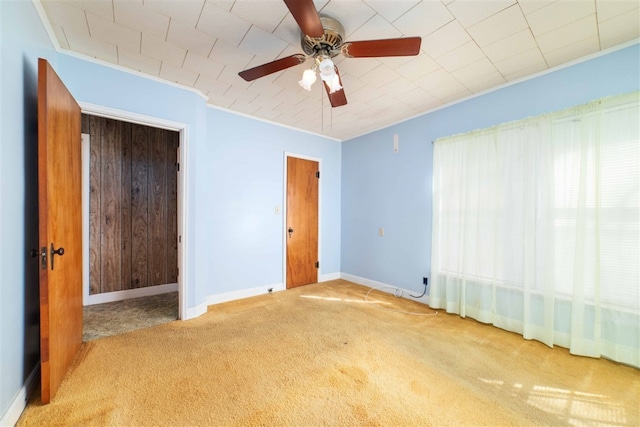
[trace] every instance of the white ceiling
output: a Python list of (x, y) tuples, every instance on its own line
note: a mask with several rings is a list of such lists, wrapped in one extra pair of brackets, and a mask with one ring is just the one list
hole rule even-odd
[(238, 76), (238, 72), (279, 58), (302, 52), (298, 26), (282, 0), (39, 0), (61, 48), (196, 89), (206, 96), (209, 104), (307, 131), (343, 140), (366, 133), (489, 89), (638, 38), (640, 34), (640, 2), (636, 0), (314, 0), (317, 10), (340, 21), (344, 25), (347, 41), (416, 36), (422, 36), (421, 53), (417, 57), (369, 58), (333, 58), (341, 73), (348, 105), (332, 109), (321, 84), (317, 82), (309, 93), (297, 85), (303, 71), (311, 66), (311, 61), (248, 83)]

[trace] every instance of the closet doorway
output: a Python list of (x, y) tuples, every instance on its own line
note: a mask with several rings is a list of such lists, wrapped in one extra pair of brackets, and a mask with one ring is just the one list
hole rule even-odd
[(83, 154), (84, 238), (85, 242), (84, 271), (84, 340), (93, 339), (168, 322), (179, 318), (179, 251), (180, 239), (178, 223), (179, 202), (179, 160), (180, 132), (89, 114), (82, 114)]

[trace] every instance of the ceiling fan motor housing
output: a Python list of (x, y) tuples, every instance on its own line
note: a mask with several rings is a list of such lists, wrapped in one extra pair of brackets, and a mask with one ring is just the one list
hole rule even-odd
[(325, 56), (334, 57), (340, 54), (340, 49), (344, 41), (344, 27), (336, 20), (326, 16), (319, 16), (324, 30), (324, 36), (315, 38), (301, 33), (301, 47), (306, 54), (315, 58), (319, 56)]

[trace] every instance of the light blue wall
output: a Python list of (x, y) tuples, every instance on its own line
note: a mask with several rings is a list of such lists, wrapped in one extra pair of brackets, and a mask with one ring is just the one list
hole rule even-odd
[[(342, 149), (342, 272), (372, 280), (417, 291), (422, 291), (422, 277), (430, 275), (432, 206), (431, 202), (433, 141), (438, 138), (553, 111), (584, 103), (597, 98), (639, 90), (640, 83), (639, 44), (632, 46), (495, 91), (376, 132), (343, 142)], [(400, 150), (396, 155), (393, 151), (393, 134), (398, 134)], [(379, 227), (385, 227), (385, 237), (378, 236)]]
[(321, 274), (340, 273), (340, 164), (341, 148), (339, 142), (271, 125), (211, 108), (208, 112), (208, 134), (211, 161), (210, 165), (211, 175), (210, 196), (200, 201), (214, 233), (210, 236), (212, 250), (208, 254), (208, 266), (213, 279), (211, 293), (230, 292), (242, 284), (255, 287), (265, 284), (283, 284), (283, 240), (284, 230), (283, 219), (284, 209), (278, 215), (274, 214), (276, 206), (284, 207), (284, 152), (321, 159), (321, 197), (320, 204)]

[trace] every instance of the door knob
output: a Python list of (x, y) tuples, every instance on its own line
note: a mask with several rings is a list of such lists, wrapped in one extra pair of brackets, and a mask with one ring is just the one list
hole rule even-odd
[(293, 228), (289, 227), (288, 230), (289, 238), (293, 237), (292, 236), (293, 230), (294, 232)]
[(61, 247), (57, 249), (54, 249), (54, 245), (55, 244), (51, 243), (51, 249), (50, 253), (51, 255), (50, 259), (51, 269), (52, 271), (54, 268), (54, 255), (58, 255), (60, 256), (64, 255), (64, 249), (65, 248)]

